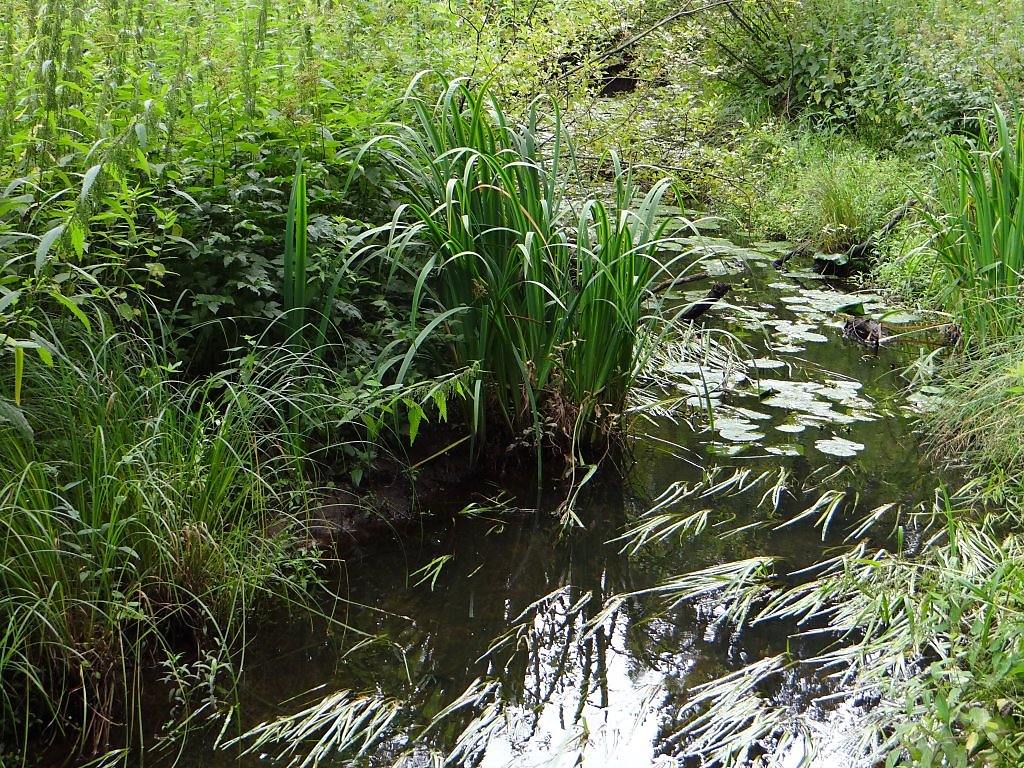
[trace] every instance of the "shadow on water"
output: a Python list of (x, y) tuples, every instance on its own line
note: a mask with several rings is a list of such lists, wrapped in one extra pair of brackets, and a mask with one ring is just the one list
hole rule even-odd
[[(429, 765), (434, 749), (461, 766), (697, 766), (680, 731), (696, 710), (689, 709), (694, 687), (758, 662), (781, 665), (771, 684), (757, 682), (750, 695), (783, 702), (806, 731), (825, 735), (857, 715), (838, 683), (819, 670), (777, 662), (782, 655), (798, 659), (815, 653), (832, 638), (798, 636), (792, 622), (766, 622), (739, 629), (721, 610), (721, 594), (693, 586), (686, 601), (653, 589), (680, 574), (773, 555), (783, 564), (771, 578), (799, 580), (798, 571), (826, 557), (852, 530), (856, 514), (891, 504), (908, 508), (930, 500), (939, 481), (919, 452), (898, 373), (918, 355), (912, 344), (873, 352), (844, 340), (838, 307), (861, 302), (869, 314), (883, 311), (879, 296), (849, 295), (808, 272), (778, 273), (768, 265), (778, 251), (742, 249), (725, 241), (703, 241), (707, 279), (731, 281), (730, 304), (716, 308), (708, 324), (744, 341), (748, 349), (716, 372), (667, 355), (651, 381), (652, 390), (690, 402), (687, 409), (637, 422), (628, 472), (592, 483), (577, 508), (585, 527), (565, 534), (547, 514), (510, 518), (488, 512), (430, 523), (402, 549), (373, 555), (347, 573), (345, 621), (355, 629), (342, 637), (305, 622), (267, 625), (252, 647), (240, 698), (246, 724), (294, 711), (333, 692), (346, 689), (396, 700), (400, 711), (361, 762), (385, 766), (403, 754), (406, 766)], [(667, 488), (679, 494), (666, 508), (678, 515), (704, 512), (699, 532), (648, 540), (630, 553), (621, 537)], [(468, 690), (479, 694), (413, 745), (408, 738)], [(236, 764), (232, 750), (209, 753), (208, 745), (183, 762), (206, 766)], [(853, 756), (822, 751), (813, 766), (852, 765)], [(705, 283), (690, 283), (676, 301), (688, 303), (707, 290)], [(776, 740), (762, 739), (747, 756), (779, 748)], [(778, 754), (781, 765), (796, 765), (800, 754)], [(779, 526), (808, 508), (815, 510), (792, 525)], [(712, 422), (703, 413), (712, 404)]]

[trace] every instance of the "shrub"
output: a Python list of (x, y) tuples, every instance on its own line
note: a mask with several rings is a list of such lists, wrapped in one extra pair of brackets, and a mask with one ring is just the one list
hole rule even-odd
[[(995, 30), (1021, 25), (1021, 15), (989, 3), (973, 6), (970, 13), (945, 8), (945, 4), (846, 0), (770, 0), (766, 2), (745, 2), (728, 6), (727, 20), (721, 26), (715, 42), (725, 58), (726, 77), (747, 97), (768, 99), (778, 113), (790, 117), (806, 116), (816, 127), (851, 130), (877, 143), (921, 141), (970, 128), (969, 118), (986, 107), (999, 90), (1021, 79), (1020, 56), (991, 55), (1000, 45)], [(1002, 79), (1005, 86), (992, 85)]]

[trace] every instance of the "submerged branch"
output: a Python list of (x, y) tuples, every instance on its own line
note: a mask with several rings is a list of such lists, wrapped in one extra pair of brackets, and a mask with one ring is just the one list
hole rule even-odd
[(732, 289), (729, 285), (722, 283), (715, 283), (711, 288), (705, 298), (695, 303), (689, 307), (678, 316), (680, 320), (692, 321), (698, 318), (707, 312), (716, 302), (727, 294)]

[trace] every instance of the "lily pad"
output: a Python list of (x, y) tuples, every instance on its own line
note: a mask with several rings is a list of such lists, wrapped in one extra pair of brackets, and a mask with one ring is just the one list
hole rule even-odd
[(751, 244), (751, 247), (756, 250), (772, 254), (784, 254), (792, 251), (794, 246), (792, 242), (784, 241), (767, 242), (765, 241), (756, 241)]
[(773, 416), (757, 411), (751, 410), (746, 408), (734, 406), (729, 406), (727, 410), (729, 415), (732, 416), (753, 421), (770, 420)]
[[(863, 293), (846, 293), (834, 290), (812, 289), (805, 289), (794, 295), (781, 296), (781, 301), (787, 305), (803, 305), (826, 314), (835, 314), (844, 308), (857, 304), (863, 305), (864, 311), (881, 310), (883, 306), (881, 297), (875, 294)], [(795, 310), (795, 306), (790, 306), (790, 308)]]
[[(859, 396), (860, 382), (842, 379), (827, 379), (823, 382), (808, 382), (767, 379), (761, 379), (761, 387), (775, 393), (761, 400), (764, 406), (782, 409), (801, 416), (810, 416), (825, 422), (837, 424), (847, 424), (859, 421), (871, 421), (877, 417), (869, 411), (870, 403)], [(849, 410), (841, 411), (834, 409), (838, 405)], [(800, 418), (801, 423), (807, 423), (805, 418)]]
[(828, 337), (814, 330), (818, 327), (816, 324), (780, 320), (773, 323), (777, 333), (784, 340), (790, 342), (828, 342)]
[(715, 422), (715, 428), (720, 437), (731, 442), (755, 442), (764, 439), (765, 435), (757, 431), (757, 426), (744, 419), (725, 417), (716, 417)]
[(787, 422), (782, 424), (776, 425), (775, 429), (785, 433), (799, 433), (803, 431), (807, 428), (807, 424), (797, 422)]
[(798, 444), (783, 444), (781, 445), (765, 447), (766, 452), (773, 455), (786, 456), (802, 456), (805, 452), (803, 446)]
[(705, 450), (708, 454), (725, 457), (734, 457), (746, 451), (749, 447), (750, 443), (737, 443), (731, 444), (717, 443), (713, 442), (706, 445)]
[(865, 448), (864, 444), (859, 443), (838, 437), (833, 437), (828, 439), (818, 440), (815, 443), (815, 447), (823, 453), (838, 457), (852, 457)]

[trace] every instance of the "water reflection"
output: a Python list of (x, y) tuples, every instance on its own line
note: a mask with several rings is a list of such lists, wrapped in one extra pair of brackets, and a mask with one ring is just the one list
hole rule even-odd
[[(814, 575), (805, 568), (830, 556), (850, 536), (884, 547), (886, 527), (875, 535), (856, 528), (854, 511), (878, 510), (879, 519), (930, 498), (937, 480), (918, 453), (899, 392), (900, 351), (883, 349), (877, 357), (841, 340), (841, 321), (831, 312), (852, 298), (805, 274), (784, 280), (765, 268), (769, 257), (733, 247), (728, 259), (744, 261), (744, 278), (718, 325), (746, 338), (745, 362), (723, 355), (718, 373), (677, 360), (653, 377), (660, 392), (696, 402), (690, 421), (701, 421), (700, 405), (715, 400), (716, 421), (700, 434), (669, 412), (644, 424), (637, 433), (630, 472), (590, 487), (578, 506), (587, 527), (564, 537), (549, 517), (442, 520), (402, 551), (378, 554), (354, 569), (350, 595), (357, 604), (345, 618), (362, 633), (381, 639), (343, 657), (354, 637), (322, 639), (316, 628), (268, 633), (253, 650), (267, 659), (242, 694), (269, 707), (245, 705), (249, 718), (296, 711), (297, 705), (270, 706), (306, 689), (362, 691), (402, 702), (404, 711), (366, 759), (373, 765), (427, 766), (447, 758), (452, 765), (688, 768), (713, 764), (723, 734), (741, 734), (749, 746), (738, 765), (792, 767), (808, 757), (815, 768), (849, 768), (861, 752), (845, 740), (873, 703), (848, 695), (835, 671), (801, 663), (837, 641), (791, 619), (750, 623), (773, 586), (800, 584)], [(764, 597), (716, 592), (737, 560)], [(435, 581), (412, 585), (407, 574), (444, 557)], [(659, 497), (664, 521), (640, 515)], [(861, 302), (877, 309), (879, 297), (860, 297)], [(652, 527), (637, 541), (638, 520)], [(207, 754), (196, 765), (214, 765)]]

